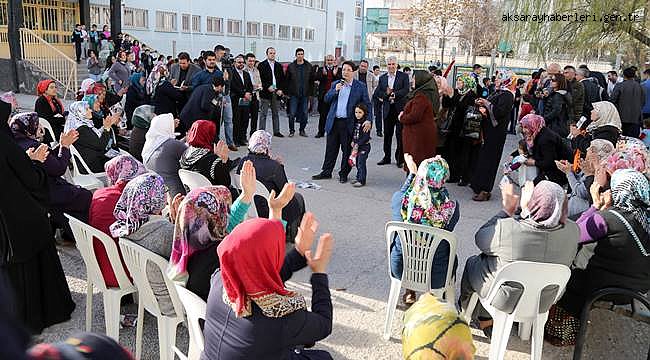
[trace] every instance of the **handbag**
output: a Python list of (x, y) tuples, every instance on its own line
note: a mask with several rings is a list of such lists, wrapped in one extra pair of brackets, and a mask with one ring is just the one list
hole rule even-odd
[(477, 107), (472, 105), (473, 106), (469, 106), (464, 116), (463, 129), (462, 135), (466, 138), (477, 140), (480, 138), (481, 130), (481, 123), (483, 116), (480, 112)]

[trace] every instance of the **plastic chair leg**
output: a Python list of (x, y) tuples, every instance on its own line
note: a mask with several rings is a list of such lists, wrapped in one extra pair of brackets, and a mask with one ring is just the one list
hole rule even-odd
[(523, 341), (527, 341), (531, 339), (531, 335), (533, 327), (533, 324), (528, 322), (519, 322), (518, 325), (518, 334), (521, 340)]
[(471, 297), (467, 307), (464, 312), (463, 315), (467, 323), (471, 323), (473, 313), (477, 304), (479, 298), (477, 293), (473, 293)]
[(119, 343), (119, 328), (120, 308), (120, 304), (121, 296), (115, 293), (103, 292), (104, 308), (104, 313), (106, 329), (106, 334), (110, 337), (114, 339)]
[(86, 307), (85, 311), (86, 321), (86, 332), (90, 332), (92, 328), (92, 318), (93, 296), (93, 285), (92, 283), (89, 279), (87, 282)]
[(531, 360), (542, 360), (542, 351), (544, 339), (544, 329), (548, 316), (548, 312), (538, 315), (533, 325), (532, 331), (531, 352)]
[(391, 336), (392, 324), (393, 319), (396, 308), (399, 295), (401, 288), (401, 281), (391, 277), (391, 287), (388, 300), (387, 307), (387, 311), (383, 335), (384, 340), (389, 340)]
[(173, 346), (175, 345), (177, 322), (173, 319), (165, 317), (161, 317), (157, 319), (158, 326), (159, 348), (160, 356), (160, 360), (173, 360), (174, 358)]
[(135, 360), (141, 360), (142, 346), (143, 327), (144, 319), (144, 305), (141, 300), (138, 304), (137, 324), (136, 329), (136, 341)]
[(489, 360), (502, 360), (504, 357), (512, 326), (513, 321), (513, 317), (505, 313), (498, 311), (493, 316), (493, 327), (491, 343), (490, 345)]
[(447, 287), (445, 291), (445, 300), (446, 302), (455, 306), (456, 306), (456, 301), (455, 288), (452, 284), (451, 286)]

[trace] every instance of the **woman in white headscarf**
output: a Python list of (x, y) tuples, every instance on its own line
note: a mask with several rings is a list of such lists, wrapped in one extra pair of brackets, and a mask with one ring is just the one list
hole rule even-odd
[(172, 114), (163, 114), (153, 117), (153, 118), (145, 136), (145, 142), (142, 151), (142, 156), (143, 162), (146, 168), (155, 172), (162, 177), (169, 190), (169, 194), (173, 197), (177, 194), (186, 194), (178, 173), (180, 166), (179, 161), (187, 146), (184, 142), (176, 140), (174, 130), (177, 124)]
[(84, 101), (79, 101), (72, 104), (69, 109), (69, 113), (64, 128), (64, 133), (73, 130), (77, 130), (79, 137), (74, 146), (81, 156), (92, 172), (104, 172), (104, 165), (109, 159), (106, 155), (108, 144), (113, 139), (112, 130), (112, 126), (119, 122), (119, 117), (105, 117), (101, 128), (95, 128), (92, 119), (92, 111), (88, 103)]
[(591, 123), (587, 126), (587, 130), (591, 135), (593, 139), (602, 139), (609, 140), (612, 144), (616, 144), (620, 136), (622, 125), (618, 111), (613, 103), (606, 101), (592, 103), (593, 108), (591, 112)]

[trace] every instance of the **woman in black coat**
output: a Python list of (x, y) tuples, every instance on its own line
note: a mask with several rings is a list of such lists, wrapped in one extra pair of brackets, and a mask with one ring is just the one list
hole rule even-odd
[(572, 98), (567, 89), (567, 84), (564, 76), (560, 74), (557, 74), (552, 77), (551, 81), (552, 91), (545, 100), (543, 116), (548, 127), (562, 137), (566, 137), (569, 133), (569, 120), (573, 113)]
[(53, 234), (49, 222), (47, 210), (48, 202), (48, 181), (46, 172), (40, 165), (40, 161), (45, 161), (45, 152), (34, 156), (38, 161), (32, 161), (20, 147), (15, 143), (7, 122), (11, 109), (10, 105), (0, 101), (0, 189), (0, 270), (8, 278), (12, 288), (15, 301), (13, 308), (9, 310), (34, 334), (41, 333), (44, 328), (69, 320), (75, 307), (55, 246)]
[(124, 110), (126, 115), (127, 129), (132, 129), (133, 127), (131, 120), (134, 112), (137, 107), (148, 104), (149, 100), (144, 87), (146, 79), (140, 72), (135, 72), (130, 78), (130, 84), (127, 91)]
[(63, 103), (58, 99), (56, 83), (52, 80), (43, 80), (38, 83), (37, 88), (37, 94), (40, 96), (36, 99), (34, 110), (38, 115), (40, 117), (48, 121), (52, 127), (56, 139), (50, 139), (50, 135), (46, 133), (46, 143), (52, 142), (59, 138), (64, 126), (65, 120), (65, 116)]
[(96, 127), (97, 118), (93, 120), (93, 113), (88, 102), (84, 101), (72, 103), (70, 107), (70, 112), (66, 121), (65, 131), (76, 130), (79, 135), (78, 139), (75, 143), (75, 147), (92, 172), (104, 172), (104, 165), (109, 159), (105, 154), (111, 147), (111, 143), (114, 139), (111, 126), (119, 122), (119, 117), (115, 116), (109, 116), (102, 118), (102, 124), (100, 129)]
[(178, 108), (179, 103), (184, 100), (184, 96), (182, 92), (176, 88), (167, 79), (168, 72), (165, 66), (159, 65), (154, 68), (148, 80), (147, 89), (150, 93), (152, 100), (152, 104), (155, 108), (154, 113), (158, 115), (169, 113), (173, 114), (175, 118), (178, 118), (179, 113)]
[(545, 126), (545, 120), (542, 116), (534, 114), (528, 114), (520, 120), (523, 134), (529, 148), (530, 155), (525, 164), (529, 166), (536, 166), (538, 173), (534, 181), (535, 185), (543, 180), (548, 180), (556, 183), (562, 186), (568, 182), (566, 176), (557, 166), (555, 161), (563, 160), (562, 152), (564, 144), (562, 139), (552, 130)]

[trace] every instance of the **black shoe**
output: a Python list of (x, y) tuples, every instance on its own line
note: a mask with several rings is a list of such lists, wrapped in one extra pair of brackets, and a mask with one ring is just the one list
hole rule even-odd
[(316, 138), (320, 138), (324, 137), (324, 134), (319, 132), (315, 137)]
[(231, 151), (238, 151), (238, 150), (237, 146), (233, 145), (228, 145), (228, 149)]
[(384, 165), (392, 163), (390, 159), (383, 158), (385, 159), (382, 159), (379, 163), (378, 161), (377, 165)]
[(284, 135), (282, 133), (278, 132), (276, 133), (274, 133), (273, 136), (281, 138), (284, 138)]
[(289, 135), (287, 136), (292, 137), (295, 135), (295, 131), (290, 131)]
[(468, 185), (468, 182), (464, 180), (461, 179), (457, 184), (459, 186), (463, 187)]
[(459, 182), (459, 178), (450, 178), (450, 179), (445, 182), (447, 183), (455, 183)]
[(403, 162), (398, 162), (397, 164), (396, 162), (396, 167), (399, 168), (403, 168), (404, 164)]
[(312, 176), (312, 180), (318, 180), (331, 179), (333, 175), (325, 173), (322, 172), (318, 174)]
[(347, 177), (340, 177), (339, 179), (339, 183), (343, 184), (346, 183), (347, 183), (348, 179)]
[(304, 130), (300, 130), (299, 133), (300, 136), (303, 137), (307, 137), (307, 135), (305, 131)]
[(379, 137), (383, 137), (383, 133), (381, 131), (377, 131), (377, 136)]

